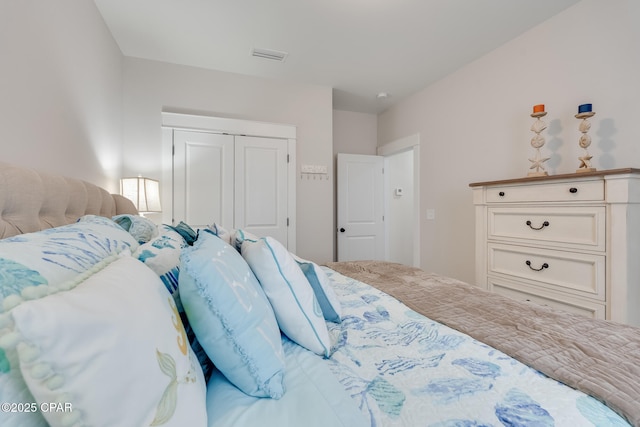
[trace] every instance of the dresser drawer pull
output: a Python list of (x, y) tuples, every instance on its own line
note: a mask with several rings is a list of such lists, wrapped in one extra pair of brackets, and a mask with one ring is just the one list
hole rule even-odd
[(578, 189), (574, 187), (571, 187), (569, 190), (570, 193), (574, 194), (578, 192)]
[(541, 230), (545, 227), (547, 227), (551, 224), (547, 221), (544, 221), (540, 227), (533, 227), (531, 221), (527, 220), (529, 221), (526, 221), (526, 225), (530, 227), (531, 229), (536, 230)]
[(531, 261), (528, 260), (525, 262), (527, 266), (529, 266), (530, 269), (536, 271), (541, 271), (549, 267), (548, 263), (543, 263), (541, 267), (537, 269), (531, 266)]
[(504, 197), (505, 196), (505, 192), (504, 191), (501, 191), (497, 194), (501, 197)]

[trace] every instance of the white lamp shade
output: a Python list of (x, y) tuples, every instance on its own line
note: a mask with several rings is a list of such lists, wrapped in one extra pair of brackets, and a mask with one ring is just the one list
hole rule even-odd
[(140, 177), (126, 178), (121, 178), (121, 195), (131, 200), (134, 204), (139, 212), (144, 213), (157, 212), (161, 212), (160, 196), (159, 189), (159, 182), (156, 180), (138, 176)]

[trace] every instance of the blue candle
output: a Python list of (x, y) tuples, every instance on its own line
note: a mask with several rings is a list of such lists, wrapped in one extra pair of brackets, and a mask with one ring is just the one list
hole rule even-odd
[(579, 114), (581, 113), (592, 112), (592, 104), (583, 104), (578, 106), (578, 112)]

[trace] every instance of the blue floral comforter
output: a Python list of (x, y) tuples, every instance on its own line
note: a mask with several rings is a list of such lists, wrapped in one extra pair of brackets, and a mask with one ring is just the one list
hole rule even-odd
[(329, 323), (330, 331), (335, 340), (332, 356), (327, 361), (331, 370), (359, 406), (372, 426), (452, 427), (491, 426), (630, 426), (627, 422), (601, 402), (551, 379), (493, 348), (419, 314), (388, 295), (368, 285), (323, 267), (334, 283), (343, 311), (341, 324)]

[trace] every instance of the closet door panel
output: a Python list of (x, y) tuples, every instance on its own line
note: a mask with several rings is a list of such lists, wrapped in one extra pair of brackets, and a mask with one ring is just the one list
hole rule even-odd
[(235, 141), (235, 228), (242, 228), (258, 236), (272, 236), (287, 247), (287, 156), (288, 150), (287, 141), (282, 139), (255, 137), (236, 136)]
[(174, 224), (183, 221), (195, 228), (202, 228), (215, 222), (229, 228), (233, 227), (233, 212), (234, 196), (233, 192), (234, 144), (234, 136), (190, 131), (175, 131), (174, 140)]

